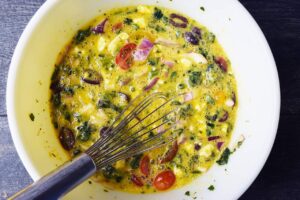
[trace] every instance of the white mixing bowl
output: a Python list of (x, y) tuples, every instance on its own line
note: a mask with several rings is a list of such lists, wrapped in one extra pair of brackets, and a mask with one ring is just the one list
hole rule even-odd
[[(214, 165), (207, 173), (201, 176), (190, 184), (178, 189), (166, 192), (153, 194), (131, 194), (114, 191), (104, 192), (101, 185), (84, 183), (69, 194), (64, 198), (73, 200), (96, 199), (170, 199), (174, 200), (191, 199), (184, 194), (188, 191), (199, 199), (237, 199), (252, 183), (262, 168), (271, 150), (275, 137), (279, 118), (280, 102), (279, 82), (275, 64), (272, 54), (264, 36), (253, 19), (237, 0), (196, 0), (190, 1), (174, 0), (47, 0), (33, 17), (23, 33), (17, 46), (10, 67), (7, 90), (7, 108), (10, 130), (18, 153), (31, 177), (36, 180), (62, 163), (67, 160), (68, 156), (59, 143), (49, 116), (49, 87), (51, 75), (57, 55), (62, 48), (82, 26), (95, 17), (108, 9), (130, 5), (147, 4), (167, 7), (186, 14), (200, 22), (214, 32), (230, 58), (238, 85), (238, 91), (239, 107), (233, 136), (230, 146), (234, 145), (240, 135), (244, 135), (246, 139), (243, 145), (230, 158), (229, 163), (225, 166)], [(215, 186), (215, 190), (210, 192), (207, 188), (211, 184)], [(36, 116), (33, 123), (29, 117), (30, 112)], [(205, 11), (200, 10), (203, 5)]]

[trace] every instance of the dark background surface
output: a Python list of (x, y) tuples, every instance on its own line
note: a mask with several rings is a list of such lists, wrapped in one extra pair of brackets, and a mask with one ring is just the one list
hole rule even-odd
[[(242, 199), (273, 200), (300, 199), (300, 105), (300, 11), (300, 0), (241, 0), (241, 2), (249, 11), (257, 21), (264, 33), (271, 47), (276, 61), (280, 79), (281, 86), (282, 104), (279, 127), (277, 137), (271, 154), (265, 166), (253, 184), (241, 198)], [(0, 0), (0, 90), (0, 195), (0, 199), (5, 199), (32, 181), (23, 166), (16, 152), (11, 139), (7, 122), (7, 118), (5, 104), (5, 93), (7, 74), (9, 68), (10, 60), (19, 37), (28, 22), (37, 9), (38, 9), (45, 0)]]

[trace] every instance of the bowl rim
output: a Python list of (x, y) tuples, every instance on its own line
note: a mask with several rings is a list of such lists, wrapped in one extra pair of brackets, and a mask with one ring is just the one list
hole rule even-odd
[[(20, 133), (17, 124), (15, 109), (15, 95), (16, 77), (18, 69), (19, 64), (22, 57), (22, 53), (24, 48), (27, 44), (29, 40), (32, 33), (37, 25), (46, 15), (54, 6), (60, 2), (59, 0), (55, 0), (49, 1), (46, 0), (42, 5), (36, 12), (30, 20), (26, 26), (18, 42), (14, 51), (11, 61), (8, 74), (6, 90), (6, 101), (7, 115), (9, 127), (13, 142), (17, 152), (26, 170), (34, 181), (38, 180), (40, 176), (37, 172), (36, 168), (31, 162), (30, 157), (22, 144), (21, 138), (19, 137)], [(236, 192), (236, 198), (239, 198), (250, 186), (258, 176), (265, 164), (270, 154), (275, 141), (276, 136), (278, 128), (279, 122), (281, 103), (280, 85), (278, 73), (274, 57), (264, 34), (255, 20), (245, 7), (237, 0), (232, 0), (233, 3), (236, 3), (240, 10), (244, 11), (252, 25), (257, 29), (258, 33), (261, 37), (259, 38), (263, 43), (266, 48), (267, 53), (269, 58), (271, 62), (274, 79), (274, 90), (276, 99), (274, 99), (275, 107), (277, 108), (276, 112), (276, 116), (274, 116), (274, 124), (271, 137), (269, 139), (267, 145), (266, 143), (265, 157), (263, 162), (256, 164), (258, 165), (256, 175), (249, 179), (248, 183), (245, 183), (242, 189), (238, 192)]]

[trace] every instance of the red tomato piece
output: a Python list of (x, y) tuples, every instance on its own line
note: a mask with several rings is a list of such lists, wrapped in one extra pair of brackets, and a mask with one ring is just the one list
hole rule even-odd
[(142, 187), (144, 185), (141, 179), (137, 176), (133, 174), (131, 176), (131, 181), (137, 186)]
[(141, 173), (145, 175), (146, 176), (148, 176), (150, 173), (150, 159), (148, 155), (147, 155), (145, 156), (144, 156), (140, 162), (140, 169)]
[(115, 32), (119, 31), (121, 28), (122, 30), (123, 24), (124, 23), (120, 22), (115, 24), (112, 26), (112, 31)]
[(175, 182), (176, 181), (176, 177), (174, 173), (170, 170), (166, 170), (158, 174), (155, 178), (153, 183), (155, 188), (158, 190), (166, 190), (170, 188)]
[(169, 149), (165, 155), (161, 160), (160, 163), (165, 163), (171, 161), (176, 155), (178, 151), (178, 145), (176, 140), (173, 144), (174, 145), (170, 148), (172, 149)]
[(132, 54), (135, 49), (136, 49), (137, 45), (133, 43), (128, 43), (120, 49), (120, 51), (116, 57), (116, 64), (121, 68), (125, 70), (129, 69), (132, 63), (133, 59)]

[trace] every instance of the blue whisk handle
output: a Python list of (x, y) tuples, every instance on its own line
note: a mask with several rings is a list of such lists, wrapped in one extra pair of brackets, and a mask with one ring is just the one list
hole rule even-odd
[(56, 170), (46, 175), (36, 182), (30, 185), (9, 199), (16, 200), (55, 200), (62, 196), (71, 190), (84, 181), (96, 172), (96, 167), (93, 161), (87, 154), (83, 153), (72, 161), (66, 163), (60, 167)]

